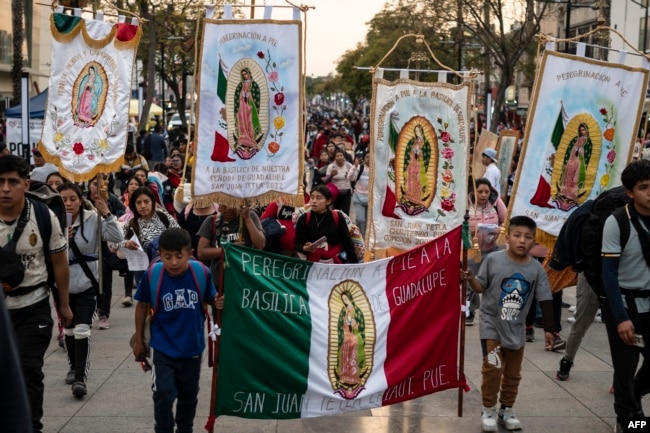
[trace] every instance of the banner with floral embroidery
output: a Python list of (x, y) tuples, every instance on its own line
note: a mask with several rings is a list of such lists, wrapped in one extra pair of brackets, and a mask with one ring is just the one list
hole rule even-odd
[(648, 78), (648, 70), (545, 50), (533, 94), (533, 103), (528, 123), (509, 210), (510, 215), (527, 215), (536, 221), (539, 231), (537, 240), (551, 248), (562, 226), (572, 212), (585, 201), (592, 199), (605, 190), (621, 184), (620, 175), (631, 158), (638, 132)]
[(373, 95), (371, 113), (371, 189), (367, 230), (366, 236), (371, 250), (388, 249), (406, 250), (443, 235), (457, 227), (463, 222), (467, 190), (467, 164), (469, 141), (469, 114), (470, 84), (454, 85), (443, 83), (426, 83), (404, 79), (392, 82), (376, 77), (373, 82)]
[(62, 175), (71, 180), (80, 181), (91, 179), (99, 173), (109, 173), (118, 170), (122, 163), (126, 142), (133, 62), (141, 35), (141, 30), (137, 23), (129, 24), (121, 16), (118, 24), (57, 13), (51, 15), (52, 47), (51, 70), (48, 101), (39, 148), (45, 159), (57, 165)]
[(204, 23), (200, 61), (200, 75), (197, 128), (196, 133), (196, 157), (192, 173), (192, 196), (196, 202), (206, 201), (237, 205), (245, 198), (265, 204), (281, 194), (289, 203), (302, 204), (303, 151), (301, 22), (272, 20), (221, 20), (205, 19)]

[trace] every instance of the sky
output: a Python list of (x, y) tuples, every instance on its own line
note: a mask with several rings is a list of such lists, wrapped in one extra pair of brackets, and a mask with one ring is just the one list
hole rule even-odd
[[(335, 74), (336, 62), (346, 51), (355, 47), (357, 43), (363, 41), (367, 32), (367, 23), (377, 13), (382, 10), (387, 0), (303, 0), (294, 4), (304, 4), (316, 7), (307, 13), (306, 60), (307, 60), (306, 75), (315, 77), (328, 75), (330, 72)], [(258, 0), (258, 4), (262, 3)]]

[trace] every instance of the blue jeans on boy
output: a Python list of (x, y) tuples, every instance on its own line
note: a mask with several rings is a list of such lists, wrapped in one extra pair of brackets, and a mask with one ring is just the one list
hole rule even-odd
[[(192, 428), (198, 402), (201, 356), (189, 358), (171, 358), (153, 348), (152, 362), (153, 368), (152, 374), (154, 381), (152, 386), (154, 406), (155, 433), (173, 433), (176, 426), (176, 433), (192, 433)], [(173, 412), (173, 405), (177, 401), (175, 418)]]

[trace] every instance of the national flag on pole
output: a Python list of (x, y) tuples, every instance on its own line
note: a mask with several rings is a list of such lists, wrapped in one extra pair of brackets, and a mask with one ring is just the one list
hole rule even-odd
[(395, 257), (362, 264), (330, 265), (307, 262), (229, 244), (226, 248), (225, 290), (227, 299), (223, 317), (215, 416), (228, 415), (249, 418), (283, 419), (329, 415), (389, 405), (450, 388), (467, 387), (459, 368), (459, 344), (461, 309), (459, 263), (462, 229), (458, 227), (441, 237)]

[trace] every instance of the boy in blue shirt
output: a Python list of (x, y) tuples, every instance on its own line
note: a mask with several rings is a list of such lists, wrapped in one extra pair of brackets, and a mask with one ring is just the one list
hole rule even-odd
[[(136, 331), (133, 352), (138, 361), (148, 356), (143, 340), (146, 317), (152, 309), (150, 351), (152, 367), (155, 433), (173, 433), (176, 426), (176, 433), (191, 433), (198, 400), (201, 356), (205, 348), (205, 312), (203, 303), (215, 301), (216, 291), (208, 268), (197, 261), (190, 262), (192, 255), (191, 239), (188, 232), (179, 228), (171, 228), (164, 231), (159, 237), (159, 250), (160, 262), (151, 264), (140, 283), (134, 298), (138, 301), (135, 314)], [(175, 418), (172, 406), (177, 399)], [(223, 302), (214, 302), (219, 309)]]

